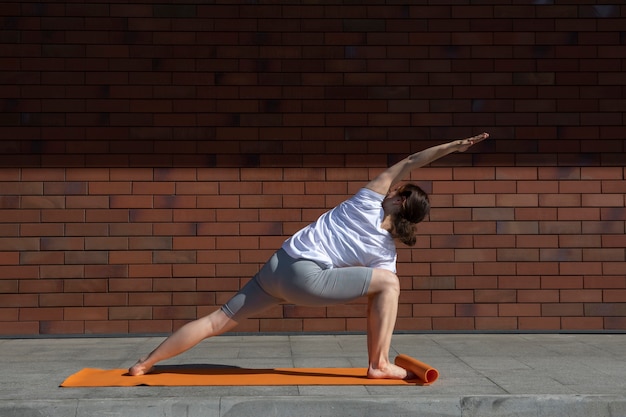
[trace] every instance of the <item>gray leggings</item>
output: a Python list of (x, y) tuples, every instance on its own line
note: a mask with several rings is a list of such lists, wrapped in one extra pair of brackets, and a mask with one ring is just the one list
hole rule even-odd
[(232, 319), (237, 322), (255, 315), (272, 306), (285, 303), (309, 306), (322, 306), (345, 303), (367, 294), (373, 269), (363, 266), (325, 269), (315, 262), (303, 259), (293, 259), (281, 248), (269, 260), (255, 276), (232, 298), (222, 307), (222, 311)]

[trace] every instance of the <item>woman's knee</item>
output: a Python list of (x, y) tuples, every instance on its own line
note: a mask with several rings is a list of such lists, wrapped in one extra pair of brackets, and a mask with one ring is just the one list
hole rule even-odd
[(390, 271), (383, 269), (374, 269), (372, 273), (368, 294), (373, 294), (385, 291), (391, 291), (399, 293), (400, 291), (400, 287), (399, 280), (396, 274)]

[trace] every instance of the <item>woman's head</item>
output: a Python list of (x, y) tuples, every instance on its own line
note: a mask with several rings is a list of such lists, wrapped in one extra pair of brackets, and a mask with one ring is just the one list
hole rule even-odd
[(399, 198), (397, 211), (392, 215), (393, 223), (393, 229), (391, 232), (394, 237), (399, 239), (405, 244), (412, 247), (416, 242), (416, 234), (415, 225), (423, 220), (430, 210), (430, 205), (428, 195), (418, 185), (407, 183), (395, 190), (393, 194), (396, 198)]

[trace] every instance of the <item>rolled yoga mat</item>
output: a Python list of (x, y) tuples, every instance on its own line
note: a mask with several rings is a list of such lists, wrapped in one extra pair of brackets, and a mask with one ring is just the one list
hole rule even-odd
[(397, 357), (395, 363), (414, 373), (419, 378), (409, 381), (405, 380), (373, 379), (367, 378), (367, 368), (295, 368), (251, 369), (234, 367), (193, 365), (175, 366), (159, 366), (150, 374), (139, 376), (129, 376), (126, 369), (112, 369), (108, 370), (88, 368), (83, 369), (68, 377), (60, 386), (65, 387), (127, 387), (144, 385), (149, 386), (254, 386), (289, 385), (428, 385), (438, 377), (438, 372), (433, 368), (405, 355), (400, 355), (400, 364)]
[(424, 384), (430, 384), (434, 382), (438, 379), (439, 375), (438, 370), (425, 363), (418, 360), (407, 355), (401, 354), (395, 358), (395, 364), (409, 371), (414, 373), (420, 381)]

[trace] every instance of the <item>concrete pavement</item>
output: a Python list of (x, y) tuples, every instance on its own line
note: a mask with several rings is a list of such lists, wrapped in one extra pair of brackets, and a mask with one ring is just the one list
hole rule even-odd
[[(104, 368), (127, 368), (140, 356), (152, 350), (164, 338), (158, 337), (16, 339), (0, 339), (0, 417), (175, 416), (461, 416), (465, 417), (516, 416), (626, 416), (626, 334), (396, 334), (393, 339), (391, 357), (402, 352), (435, 366), (440, 372), (440, 378), (432, 386), (298, 386), (244, 387), (155, 387), (109, 388), (59, 388), (59, 384), (69, 375), (85, 367)], [(188, 352), (163, 364), (209, 365), (216, 364), (255, 368), (294, 367), (367, 367), (366, 339), (364, 335), (232, 335), (218, 337), (205, 342)]]

